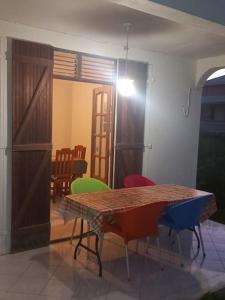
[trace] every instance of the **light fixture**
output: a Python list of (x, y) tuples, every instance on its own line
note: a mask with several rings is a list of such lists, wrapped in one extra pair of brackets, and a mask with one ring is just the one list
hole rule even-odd
[(134, 80), (128, 77), (127, 71), (128, 59), (129, 41), (129, 35), (130, 29), (132, 25), (131, 23), (125, 23), (123, 24), (126, 34), (126, 45), (124, 46), (125, 54), (125, 68), (124, 75), (123, 77), (119, 77), (117, 81), (117, 86), (119, 94), (125, 97), (129, 97), (135, 95), (135, 91)]

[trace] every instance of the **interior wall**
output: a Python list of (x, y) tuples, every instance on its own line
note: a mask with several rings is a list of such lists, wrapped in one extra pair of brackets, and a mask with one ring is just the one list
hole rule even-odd
[(53, 155), (55, 154), (55, 150), (58, 149), (68, 147), (72, 149), (79, 144), (86, 147), (86, 160), (88, 164), (86, 176), (90, 177), (91, 151), (91, 141), (92, 119), (92, 99), (93, 89), (102, 86), (98, 84), (87, 83), (65, 80), (53, 79), (53, 114), (52, 131), (53, 151)]
[(73, 82), (71, 81), (53, 79), (53, 105), (52, 112), (53, 110), (52, 117), (52, 138), (53, 150), (52, 152), (54, 157), (56, 149), (65, 148), (70, 148), (71, 144), (72, 121), (72, 117), (71, 110), (72, 112), (73, 95)]

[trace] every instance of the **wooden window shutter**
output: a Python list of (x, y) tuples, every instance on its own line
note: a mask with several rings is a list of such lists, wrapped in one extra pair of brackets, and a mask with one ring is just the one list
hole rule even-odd
[(53, 72), (54, 76), (64, 77), (69, 79), (70, 78), (72, 79), (77, 78), (78, 74), (78, 59), (76, 54), (74, 53), (56, 50), (54, 52), (54, 65)]
[(115, 82), (116, 66), (116, 60), (108, 58), (86, 54), (79, 52), (68, 51), (59, 49), (54, 49), (54, 65), (53, 74), (54, 78), (59, 79), (65, 79), (79, 81), (99, 83), (112, 84)]

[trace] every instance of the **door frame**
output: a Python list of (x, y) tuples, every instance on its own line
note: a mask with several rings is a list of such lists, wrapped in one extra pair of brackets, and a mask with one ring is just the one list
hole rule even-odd
[(6, 37), (0, 37), (0, 169), (1, 173), (0, 182), (0, 255), (5, 254), (10, 252), (11, 244), (11, 207), (12, 197), (11, 199), (12, 190), (11, 181), (12, 183), (11, 174), (11, 121), (12, 117), (11, 104), (11, 62), (9, 53), (10, 49), (11, 39)]
[(97, 80), (99, 81), (88, 79), (82, 79), (78, 76), (77, 78), (71, 78), (63, 76), (56, 75), (55, 76), (53, 72), (53, 80), (56, 79), (70, 81), (74, 81), (86, 83), (92, 83), (102, 85), (107, 85), (111, 87), (112, 89), (112, 125), (111, 144), (110, 155), (109, 164), (108, 181), (108, 185), (113, 188), (114, 182), (114, 156), (115, 150), (114, 152), (115, 138), (115, 133), (116, 111), (115, 107), (116, 97), (117, 92), (116, 91), (117, 74), (118, 68), (118, 59), (113, 58), (99, 55), (90, 54), (82, 52), (74, 51), (69, 50), (55, 47), (53, 47), (53, 50), (65, 52), (70, 53), (74, 53), (78, 54), (78, 64), (80, 67), (81, 62), (80, 62), (82, 54), (83, 55), (95, 58), (111, 60), (115, 62), (115, 79), (114, 81), (110, 83), (103, 80)]

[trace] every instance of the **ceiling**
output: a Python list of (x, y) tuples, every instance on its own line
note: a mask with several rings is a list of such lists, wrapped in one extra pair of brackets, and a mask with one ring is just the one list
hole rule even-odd
[(111, 43), (124, 45), (125, 41), (125, 34), (123, 29), (123, 25), (126, 21), (132, 23), (130, 38), (130, 47), (161, 52), (174, 55), (189, 56), (199, 58), (219, 55), (225, 53), (225, 37), (213, 34), (191, 26), (179, 24), (169, 20), (136, 10), (105, 0), (37, 0), (0, 0), (0, 19), (7, 21), (20, 23), (34, 27), (73, 35), (77, 35), (92, 39), (102, 43)]

